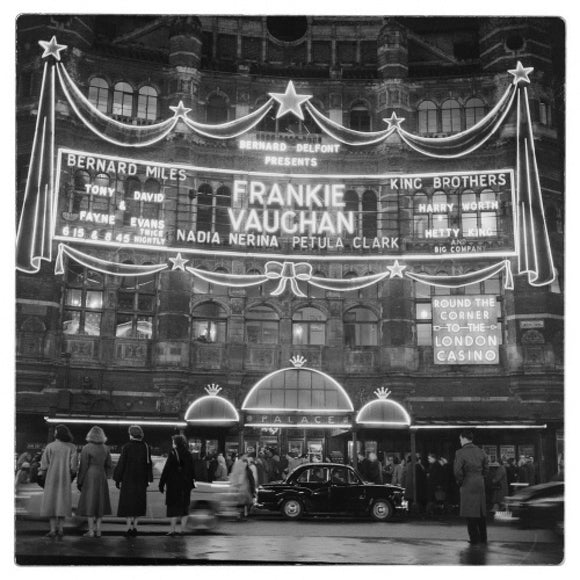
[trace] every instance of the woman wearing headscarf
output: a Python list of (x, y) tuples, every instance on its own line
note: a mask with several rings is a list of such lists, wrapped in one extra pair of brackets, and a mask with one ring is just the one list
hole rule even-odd
[(44, 492), (41, 509), (41, 515), (49, 518), (50, 530), (47, 535), (49, 537), (62, 536), (64, 518), (72, 516), (72, 483), (77, 471), (77, 453), (70, 430), (64, 425), (58, 425), (55, 429), (55, 440), (47, 445), (42, 454), (38, 475), (40, 479), (44, 479)]
[(184, 532), (186, 521), (189, 511), (191, 490), (195, 487), (193, 459), (189, 451), (187, 441), (183, 435), (173, 435), (172, 440), (172, 450), (169, 455), (163, 469), (159, 483), (159, 489), (162, 494), (167, 490), (166, 497), (167, 515), (170, 519), (170, 530), (167, 535), (172, 536), (176, 535), (177, 518), (181, 518), (181, 528)]
[(101, 537), (102, 516), (111, 514), (111, 508), (107, 478), (112, 465), (111, 456), (109, 450), (105, 445), (107, 439), (103, 430), (97, 426), (92, 426), (86, 437), (87, 444), (82, 448), (77, 485), (81, 493), (77, 510), (77, 515), (87, 517), (88, 521), (88, 531), (84, 535), (88, 537)]
[(220, 453), (217, 457), (217, 467), (214, 476), (214, 481), (228, 481), (228, 473), (226, 461), (224, 456)]
[(116, 485), (120, 490), (117, 516), (126, 518), (127, 528), (125, 534), (129, 536), (137, 535), (137, 529), (138, 517), (146, 515), (147, 493), (147, 487), (153, 480), (153, 473), (151, 456), (149, 446), (143, 441), (144, 435), (142, 428), (138, 425), (131, 425), (128, 431), (130, 441), (123, 446), (118, 462), (113, 475)]

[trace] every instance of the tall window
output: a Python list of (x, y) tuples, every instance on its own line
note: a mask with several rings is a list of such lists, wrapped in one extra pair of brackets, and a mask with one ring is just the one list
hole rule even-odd
[(246, 313), (246, 339), (249, 344), (263, 344), (276, 345), (279, 340), (279, 318), (276, 312), (270, 306), (256, 306)]
[(132, 176), (128, 176), (124, 185), (124, 202), (123, 225), (130, 225), (131, 217), (138, 217), (140, 214), (140, 202), (135, 199), (135, 191), (139, 191), (142, 189), (139, 178)]
[(451, 133), (461, 131), (461, 109), (459, 104), (456, 100), (450, 99), (442, 104), (441, 112), (442, 124), (442, 131), (446, 133)]
[(350, 111), (350, 128), (354, 130), (363, 131), (369, 131), (371, 127), (371, 119), (370, 114), (368, 108), (364, 103), (359, 101), (353, 105)]
[(213, 199), (213, 189), (209, 184), (205, 183), (199, 187), (197, 198), (197, 215), (196, 226), (198, 231), (212, 231)]
[(345, 346), (350, 348), (361, 346), (376, 346), (378, 343), (378, 318), (369, 308), (356, 307), (346, 311), (343, 318), (344, 328), (344, 338)]
[(292, 333), (294, 345), (324, 345), (326, 342), (326, 317), (320, 310), (310, 307), (305, 307), (296, 311), (292, 318)]
[(499, 204), (496, 193), (491, 190), (483, 190), (479, 195), (470, 190), (465, 190), (460, 197), (462, 212), (461, 221), (463, 237), (489, 237), (498, 235), (498, 220)]
[(88, 97), (89, 101), (100, 111), (104, 113), (109, 113), (109, 85), (105, 79), (98, 77), (96, 77), (90, 80)]
[(377, 236), (377, 196), (373, 191), (368, 190), (363, 193), (362, 200), (362, 235), (371, 238)]
[(216, 194), (215, 221), (214, 231), (218, 233), (222, 237), (224, 242), (228, 241), (228, 237), (230, 232), (230, 220), (228, 210), (231, 206), (231, 190), (226, 186), (222, 186), (217, 189)]
[(433, 133), (437, 132), (437, 106), (431, 101), (423, 101), (418, 108), (418, 115), (419, 133)]
[(192, 335), (194, 340), (205, 343), (224, 343), (226, 339), (227, 318), (225, 310), (219, 304), (212, 302), (206, 302), (195, 307), (192, 313), (193, 320)]
[(90, 270), (73, 261), (69, 261), (66, 276), (66, 283), (64, 301), (63, 326), (63, 333), (69, 335), (83, 335), (96, 336), (100, 335), (103, 304), (103, 278), (102, 274)]
[(157, 91), (152, 87), (148, 86), (144, 86), (139, 89), (138, 99), (137, 118), (152, 121), (157, 120), (157, 108), (158, 96)]
[(469, 128), (477, 123), (484, 117), (485, 113), (485, 104), (481, 99), (473, 97), (467, 100), (465, 106), (465, 122), (466, 128)]
[(117, 115), (125, 117), (131, 117), (133, 112), (133, 88), (127, 82), (119, 82), (114, 86), (113, 101), (113, 115)]
[(207, 123), (222, 123), (228, 121), (228, 108), (226, 99), (220, 95), (213, 95), (208, 99), (207, 110)]
[(155, 304), (156, 286), (156, 275), (129, 277), (123, 278), (117, 294), (116, 337), (127, 338), (152, 339), (153, 320)]

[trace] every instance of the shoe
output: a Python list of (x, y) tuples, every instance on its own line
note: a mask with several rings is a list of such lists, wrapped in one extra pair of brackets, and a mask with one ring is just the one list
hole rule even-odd
[(90, 530), (83, 534), (84, 537), (95, 537), (95, 532), (91, 530)]
[(165, 534), (167, 536), (175, 536), (176, 534), (176, 532), (175, 531), (171, 531)]
[(56, 531), (49, 531), (46, 535), (45, 533), (45, 537), (52, 538), (56, 537), (57, 534)]
[(130, 530), (130, 534), (133, 536), (137, 536), (138, 535), (138, 531), (137, 528), (133, 528)]

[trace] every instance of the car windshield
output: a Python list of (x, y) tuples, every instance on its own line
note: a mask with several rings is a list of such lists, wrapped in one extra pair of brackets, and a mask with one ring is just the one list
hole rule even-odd
[(301, 483), (324, 483), (328, 481), (328, 468), (322, 467), (313, 467), (304, 470), (300, 473), (296, 479), (296, 482)]

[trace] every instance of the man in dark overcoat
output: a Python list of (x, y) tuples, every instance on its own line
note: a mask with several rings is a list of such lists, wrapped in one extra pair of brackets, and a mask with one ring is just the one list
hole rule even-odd
[(473, 432), (464, 430), (459, 437), (462, 448), (456, 452), (454, 464), (454, 474), (460, 489), (460, 516), (467, 518), (467, 525), (470, 544), (487, 543), (485, 483), (484, 479), (488, 469), (488, 458), (482, 450), (473, 444)]

